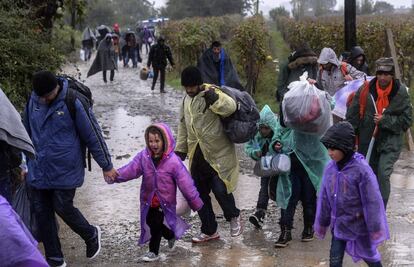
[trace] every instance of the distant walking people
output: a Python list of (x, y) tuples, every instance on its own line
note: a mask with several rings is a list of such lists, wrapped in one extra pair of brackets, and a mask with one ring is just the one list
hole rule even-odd
[(115, 70), (117, 70), (117, 61), (118, 59), (113, 45), (112, 36), (109, 32), (104, 39), (100, 42), (98, 49), (97, 54), (87, 74), (87, 77), (91, 76), (101, 71), (102, 71), (103, 75), (103, 81), (107, 84), (107, 76), (106, 74), (109, 69), (110, 73), (110, 81), (114, 81)]
[(160, 37), (155, 45), (152, 46), (148, 57), (147, 66), (149, 69), (152, 64), (154, 75), (151, 90), (154, 90), (159, 73), (160, 75), (160, 92), (165, 93), (164, 87), (165, 83), (165, 75), (167, 63), (167, 58), (173, 68), (174, 63), (170, 47), (165, 44), (165, 39), (162, 37)]

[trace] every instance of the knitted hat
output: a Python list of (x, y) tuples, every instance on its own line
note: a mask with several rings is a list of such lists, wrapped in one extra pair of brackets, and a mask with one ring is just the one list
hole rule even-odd
[(49, 93), (55, 89), (58, 84), (58, 83), (57, 79), (55, 75), (49, 71), (39, 71), (34, 74), (33, 77), (32, 83), (34, 92), (39, 96), (43, 96)]
[(376, 68), (376, 72), (388, 72), (394, 74), (394, 63), (392, 58), (380, 58), (375, 62)]
[(344, 121), (335, 124), (328, 129), (325, 134), (321, 139), (321, 142), (328, 148), (332, 148), (340, 150), (346, 154), (352, 151), (355, 145), (355, 133), (352, 125), (348, 121)]
[(203, 83), (202, 76), (200, 71), (197, 67), (193, 66), (189, 66), (184, 69), (181, 74), (181, 85), (184, 86), (195, 86), (202, 85)]

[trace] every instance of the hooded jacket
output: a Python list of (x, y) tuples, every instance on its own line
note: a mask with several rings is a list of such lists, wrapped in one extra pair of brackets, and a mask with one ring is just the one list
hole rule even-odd
[[(218, 100), (206, 109), (205, 91), (202, 91), (192, 98), (188, 96), (185, 96), (180, 112), (180, 121), (178, 131), (177, 146), (176, 151), (188, 154), (191, 168), (193, 157), (198, 144), (205, 159), (209, 164), (218, 174), (221, 180), (225, 183), (228, 193), (233, 192), (236, 188), (239, 171), (239, 166), (234, 143), (229, 140), (224, 131), (223, 125), (221, 121), (221, 117), (228, 117), (236, 111), (236, 101), (218, 89), (214, 89), (218, 96)], [(201, 85), (203, 87), (209, 85)]]
[[(375, 175), (363, 156), (359, 153), (355, 153), (340, 171), (336, 161), (330, 161), (326, 167), (324, 173), (317, 203), (317, 208), (314, 226), (315, 234), (320, 238), (324, 238), (329, 226), (331, 228), (335, 237), (342, 240), (346, 241), (346, 252), (356, 261), (363, 259), (372, 262), (376, 262), (380, 260), (380, 255), (377, 248), (382, 242), (389, 238), (389, 231), (386, 219), (386, 215), (377, 180)], [(345, 136), (344, 133), (350, 133), (345, 122), (337, 127), (330, 128), (322, 140), (326, 143), (337, 143), (341, 146), (348, 144), (353, 135)]]
[[(318, 59), (318, 62), (320, 65), (329, 63), (333, 64), (331, 71), (327, 71), (322, 69), (318, 72), (317, 83), (319, 88), (328, 92), (332, 96), (341, 88), (344, 86), (346, 81), (341, 69), (341, 63), (338, 59), (334, 51), (330, 48), (323, 48), (320, 55)], [(346, 73), (354, 79), (361, 79), (365, 77), (365, 73), (359, 71), (350, 64), (346, 64)]]
[(91, 76), (101, 71), (113, 70), (117, 69), (117, 59), (114, 46), (113, 47), (112, 40), (109, 43), (105, 40), (108, 38), (112, 38), (112, 36), (109, 32), (105, 37), (99, 44), (97, 54), (87, 74), (87, 77)]
[(167, 65), (167, 58), (168, 60), (173, 67), (174, 63), (170, 47), (167, 45), (163, 43), (160, 42), (156, 44), (152, 46), (151, 46), (148, 58), (147, 65), (149, 67), (152, 65), (154, 68), (161, 69), (165, 68)]
[(265, 144), (268, 143), (268, 149), (270, 154), (274, 154), (273, 145), (278, 141), (280, 142), (279, 134), (280, 130), (280, 126), (277, 118), (268, 105), (265, 105), (260, 112), (260, 116), (259, 125), (263, 125), (267, 126), (271, 128), (273, 133), (271, 137), (263, 137), (260, 132), (256, 133), (255, 137), (245, 144), (245, 151), (248, 156), (255, 160), (261, 159), (256, 156), (256, 152), (261, 152)]
[(151, 150), (148, 147), (148, 135), (147, 130), (145, 136), (146, 136), (147, 148), (138, 153), (130, 163), (118, 169), (119, 175), (115, 182), (119, 183), (142, 177), (142, 181), (140, 193), (141, 229), (141, 235), (138, 243), (142, 245), (151, 239), (150, 229), (146, 222), (147, 215), (150, 208), (152, 200), (155, 194), (159, 201), (165, 216), (165, 225), (175, 233), (175, 238), (179, 239), (189, 227), (176, 213), (176, 195), (177, 185), (180, 190), (192, 209), (196, 211), (202, 208), (203, 203), (195, 186), (192, 178), (179, 157), (174, 153), (175, 143), (171, 130), (165, 123), (157, 123), (152, 125), (158, 128), (161, 132), (163, 136), (164, 146), (164, 151), (160, 162), (156, 168), (153, 162)]
[[(347, 60), (347, 62), (357, 69), (358, 70), (363, 72), (368, 75), (369, 75), (368, 66), (365, 54), (363, 49), (359, 46), (356, 46), (351, 49), (351, 52)], [(354, 63), (355, 59), (356, 59), (361, 56), (363, 56), (363, 62), (361, 65), (357, 65)]]

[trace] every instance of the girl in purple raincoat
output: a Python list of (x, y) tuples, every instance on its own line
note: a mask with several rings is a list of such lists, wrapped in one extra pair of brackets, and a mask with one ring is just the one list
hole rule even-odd
[(386, 215), (376, 176), (362, 155), (353, 151), (355, 136), (352, 126), (347, 122), (341, 122), (332, 126), (325, 134), (321, 141), (328, 149), (329, 156), (333, 159), (328, 164), (325, 170), (318, 200), (316, 217), (314, 225), (315, 234), (323, 239), (330, 225), (332, 233), (332, 238), (330, 254), (330, 266), (341, 266), (345, 250), (356, 262), (362, 259), (370, 266), (381, 266), (381, 257), (377, 247), (384, 241), (389, 238), (389, 232), (386, 220)]
[(48, 267), (48, 265), (37, 247), (37, 243), (18, 215), (14, 211), (6, 199), (0, 196), (0, 266), (5, 267)]
[(157, 123), (150, 126), (146, 129), (145, 136), (147, 147), (136, 155), (132, 161), (118, 170), (119, 175), (113, 180), (118, 183), (124, 182), (143, 176), (141, 187), (140, 197), (141, 223), (141, 233), (139, 244), (142, 245), (149, 241), (149, 252), (144, 255), (143, 261), (153, 261), (158, 260), (158, 256), (161, 239), (163, 237), (168, 240), (168, 245), (172, 249), (176, 239), (180, 238), (189, 227), (176, 213), (176, 191), (178, 187), (194, 211), (201, 209), (203, 203), (195, 186), (192, 178), (179, 157), (174, 153), (175, 143), (171, 130), (165, 123)]

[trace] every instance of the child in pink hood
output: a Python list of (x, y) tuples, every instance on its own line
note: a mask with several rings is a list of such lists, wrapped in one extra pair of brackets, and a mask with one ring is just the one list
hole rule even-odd
[(165, 123), (157, 123), (146, 128), (145, 137), (147, 147), (136, 155), (133, 160), (126, 165), (118, 169), (118, 175), (114, 180), (106, 179), (110, 183), (114, 182), (119, 183), (142, 177), (140, 197), (141, 225), (141, 233), (139, 244), (142, 245), (149, 241), (149, 252), (144, 255), (143, 261), (154, 261), (159, 259), (158, 255), (161, 239), (163, 237), (168, 240), (169, 247), (173, 248), (175, 240), (180, 238), (189, 227), (176, 213), (176, 194), (177, 186), (183, 194), (190, 206), (194, 211), (198, 211), (204, 205), (194, 184), (193, 179), (179, 157), (174, 153), (175, 143), (171, 130)]

